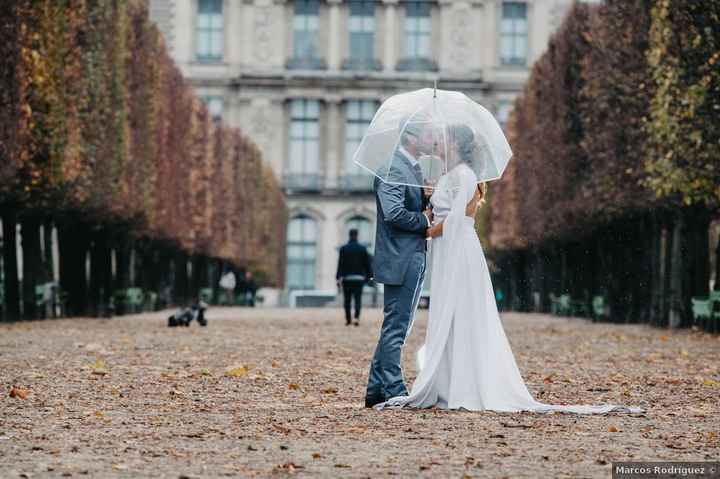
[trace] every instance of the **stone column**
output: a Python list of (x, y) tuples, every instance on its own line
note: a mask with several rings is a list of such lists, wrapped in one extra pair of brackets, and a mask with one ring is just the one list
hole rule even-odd
[(341, 33), (340, 28), (340, 10), (341, 0), (327, 0), (329, 11), (328, 20), (329, 24), (328, 31), (328, 70), (339, 70), (341, 63), (341, 53), (340, 49), (341, 41), (340, 37)]
[(242, 25), (243, 19), (243, 6), (242, 2), (230, 1), (225, 0), (223, 9), (225, 20), (225, 35), (224, 42), (225, 62), (235, 66), (244, 61), (242, 48), (245, 40), (243, 29), (234, 27)]
[(326, 151), (325, 164), (326, 177), (325, 182), (327, 188), (333, 189), (341, 186), (341, 176), (346, 173), (344, 165), (344, 150), (343, 119), (341, 106), (341, 97), (333, 95), (326, 98), (327, 120), (325, 131), (327, 136), (326, 143), (327, 147)]
[(383, 65), (385, 71), (391, 71), (395, 69), (397, 63), (396, 40), (398, 28), (397, 15), (397, 6), (398, 0), (383, 0), (385, 8), (385, 38), (384, 53), (382, 61)]
[(178, 63), (184, 64), (192, 62), (195, 58), (195, 28), (196, 16), (195, 7), (189, 2), (176, 2), (175, 7), (175, 18), (171, 20), (174, 22), (175, 28), (173, 56)]

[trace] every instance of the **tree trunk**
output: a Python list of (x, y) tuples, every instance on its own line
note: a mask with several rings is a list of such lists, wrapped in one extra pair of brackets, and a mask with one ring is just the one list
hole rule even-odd
[(16, 229), (17, 223), (16, 214), (11, 207), (8, 211), (3, 212), (2, 218), (3, 236), (3, 255), (4, 277), (4, 306), (5, 310), (4, 315), (6, 320), (17, 320), (20, 316), (20, 310), (19, 283), (17, 263), (17, 242)]
[(193, 299), (199, 297), (199, 293), (200, 289), (208, 287), (208, 264), (207, 257), (202, 255), (197, 255), (193, 257), (192, 280), (192, 287), (191, 285)]
[(715, 261), (716, 259), (715, 272), (715, 277), (714, 290), (720, 290), (720, 237), (719, 235), (718, 240), (716, 247), (716, 254)]
[(662, 223), (656, 215), (653, 215), (651, 229), (651, 245), (649, 253), (650, 269), (650, 275), (651, 279), (650, 284), (651, 300), (651, 305), (649, 313), (649, 321), (651, 325), (659, 326), (664, 323), (662, 315), (663, 308), (662, 304), (663, 298), (663, 279), (661, 271), (661, 265), (663, 260), (662, 253)]
[(43, 233), (42, 237), (44, 252), (43, 258), (44, 276), (45, 281), (52, 282), (55, 280), (54, 273), (53, 242), (53, 230), (54, 226), (52, 220), (48, 220), (43, 223)]
[(683, 274), (684, 270), (683, 265), (683, 243), (682, 239), (685, 221), (682, 213), (678, 213), (673, 226), (669, 279), (669, 326), (672, 328), (679, 328), (683, 323)]
[(110, 246), (109, 233), (105, 228), (99, 228), (93, 232), (93, 240), (91, 250), (91, 264), (90, 287), (91, 309), (92, 313), (99, 317), (104, 317), (109, 313), (108, 309), (112, 292), (112, 259)]
[(188, 296), (188, 282), (187, 259), (187, 254), (182, 251), (177, 251), (174, 260), (174, 296), (178, 304), (185, 304)]
[(21, 222), (21, 234), (23, 258), (23, 315), (25, 319), (36, 319), (41, 316), (36, 299), (36, 288), (42, 281), (43, 272), (42, 257), (40, 234), (40, 222), (38, 218), (32, 217), (23, 218)]
[(688, 289), (687, 293), (688, 299), (695, 296), (703, 297), (707, 297), (709, 293), (710, 267), (710, 248), (709, 239), (710, 217), (703, 211), (695, 211), (690, 218), (688, 229), (688, 238), (689, 242), (688, 253), (690, 255), (688, 259), (689, 274)]
[(161, 303), (161, 307), (168, 307), (174, 303), (172, 290), (174, 282), (173, 280), (172, 263), (172, 252), (167, 245), (163, 243), (159, 246), (157, 254), (158, 258), (158, 274), (157, 278), (158, 282), (158, 292)]
[(60, 280), (61, 290), (67, 294), (67, 314), (71, 317), (86, 314), (87, 298), (87, 281), (86, 272), (87, 250), (87, 229), (78, 223), (65, 223), (58, 226), (58, 230), (60, 253)]
[(115, 246), (116, 260), (115, 290), (124, 290), (130, 287), (130, 247), (128, 239), (123, 234), (119, 239)]

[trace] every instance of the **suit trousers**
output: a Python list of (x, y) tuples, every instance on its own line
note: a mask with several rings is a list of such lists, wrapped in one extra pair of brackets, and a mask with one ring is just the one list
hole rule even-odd
[(352, 301), (354, 300), (355, 304), (354, 313), (355, 311), (354, 319), (359, 319), (361, 309), (363, 286), (364, 288), (364, 281), (360, 280), (343, 280), (342, 282), (344, 301), (344, 306), (346, 317), (348, 324), (351, 320), (351, 311)]
[(408, 394), (404, 381), (401, 366), (401, 351), (411, 330), (423, 284), (426, 262), (425, 252), (418, 252), (412, 254), (402, 285), (384, 285), (384, 319), (379, 340), (371, 364), (367, 388), (366, 396), (370, 398), (389, 398)]

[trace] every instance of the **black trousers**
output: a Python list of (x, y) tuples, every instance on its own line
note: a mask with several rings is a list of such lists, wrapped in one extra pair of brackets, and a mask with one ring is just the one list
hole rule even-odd
[(355, 319), (359, 319), (361, 308), (363, 287), (365, 282), (361, 280), (343, 280), (342, 284), (343, 288), (344, 302), (345, 313), (347, 322), (351, 322), (351, 303), (354, 298), (355, 304)]

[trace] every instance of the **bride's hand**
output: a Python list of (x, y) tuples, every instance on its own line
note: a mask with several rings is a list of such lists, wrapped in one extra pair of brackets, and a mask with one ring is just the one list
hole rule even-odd
[(426, 237), (429, 238), (436, 238), (442, 236), (443, 230), (443, 222), (436, 224), (431, 227), (427, 229), (427, 232)]
[(477, 212), (480, 202), (482, 199), (482, 193), (480, 189), (479, 184), (475, 191), (475, 193), (471, 201), (467, 204), (465, 214), (469, 217), (474, 218)]

